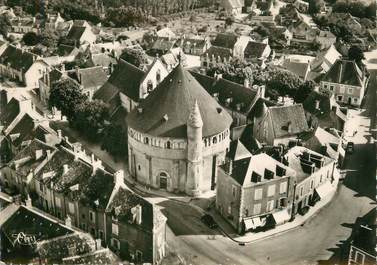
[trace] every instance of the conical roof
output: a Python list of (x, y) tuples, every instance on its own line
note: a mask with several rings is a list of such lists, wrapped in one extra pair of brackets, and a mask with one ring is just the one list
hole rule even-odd
[(187, 124), (190, 114), (195, 103), (197, 101), (203, 123), (203, 137), (214, 135), (221, 132), (230, 127), (232, 120), (231, 116), (222, 108), (212, 96), (208, 94), (205, 90), (192, 75), (179, 64), (139, 105), (137, 108), (130, 112), (127, 118), (127, 122), (129, 127), (141, 132), (156, 136), (164, 137), (183, 138), (187, 138)]

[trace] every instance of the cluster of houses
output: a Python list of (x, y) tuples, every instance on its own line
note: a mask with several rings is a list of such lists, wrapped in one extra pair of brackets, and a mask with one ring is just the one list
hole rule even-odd
[[(98, 256), (109, 257), (115, 260), (126, 260), (140, 263), (144, 262), (159, 263), (165, 255), (166, 240), (165, 235), (166, 219), (158, 207), (136, 194), (125, 185), (123, 171), (115, 171), (105, 167), (99, 159), (85, 151), (79, 143), (71, 143), (67, 137), (63, 137), (60, 130), (56, 131), (51, 128), (46, 117), (40, 115), (30, 99), (14, 95), (1, 89), (1, 164), (0, 175), (2, 192), (18, 197), (18, 205), (13, 199), (10, 206), (1, 213), (2, 231), (10, 243), (5, 246), (8, 253), (20, 253), (20, 246), (14, 244), (12, 237), (17, 229), (29, 236), (36, 235), (35, 244), (30, 245), (30, 258), (72, 264), (79, 260), (94, 259)], [(46, 222), (50, 222), (62, 232), (47, 236), (41, 235), (36, 226), (30, 226), (38, 231), (23, 231), (25, 224), (21, 222), (23, 218), (33, 218), (33, 223), (38, 224), (37, 218), (46, 220), (41, 222), (41, 228), (54, 233)], [(58, 248), (57, 241), (66, 245), (67, 250), (59, 249), (59, 256), (54, 256)], [(79, 245), (86, 243), (89, 239), (88, 249)], [(21, 200), (26, 201), (26, 206), (20, 204)], [(10, 255), (9, 261), (17, 257)], [(67, 238), (72, 233), (73, 239)], [(20, 217), (20, 221), (12, 220)], [(81, 233), (73, 234), (76, 230)], [(80, 241), (84, 236), (85, 242)]]
[[(127, 162), (129, 174), (135, 183), (155, 189), (196, 197), (211, 191), (216, 193), (216, 210), (240, 234), (250, 231), (261, 231), (294, 220), (298, 214), (303, 215), (320, 200), (328, 198), (336, 189), (339, 178), (337, 168), (342, 165), (345, 155), (343, 136), (348, 128), (349, 113), (346, 105), (361, 106), (368, 80), (366, 73), (355, 62), (342, 57), (333, 45), (337, 40), (331, 32), (319, 30), (307, 14), (308, 4), (300, 0), (292, 1), (293, 8), (287, 8), (280, 25), (276, 25), (272, 11), (273, 1), (228, 1), (221, 3), (229, 13), (238, 14), (244, 9), (255, 14), (253, 23), (265, 23), (272, 32), (280, 35), (284, 45), (293, 42), (308, 44), (318, 42), (322, 49), (315, 56), (287, 55), (276, 57), (268, 38), (241, 36), (231, 32), (219, 33), (212, 39), (207, 36), (178, 36), (167, 27), (154, 32), (151, 40), (99, 41), (106, 31), (81, 20), (65, 21), (59, 14), (49, 15), (44, 23), (38, 24), (35, 19), (13, 17), (10, 34), (23, 34), (31, 31), (39, 33), (41, 29), (51, 29), (61, 32), (65, 40), (59, 44), (56, 56), (43, 57), (21, 47), (0, 40), (0, 77), (13, 81), (36, 92), (41, 103), (47, 106), (51, 89), (56, 82), (67, 79), (77, 84), (89, 98), (104, 101), (109, 107), (110, 121), (127, 128), (128, 152)], [(19, 251), (11, 237), (16, 233), (11, 224), (18, 224), (13, 218), (33, 218), (51, 223), (59, 233), (35, 238), (31, 258), (69, 264), (81, 263), (96, 257), (112, 260), (159, 263), (166, 255), (166, 218), (156, 206), (127, 187), (124, 172), (109, 169), (93, 154), (86, 152), (79, 143), (73, 143), (58, 130), (51, 129), (47, 116), (39, 113), (31, 99), (2, 89), (0, 95), (0, 179), (3, 192), (13, 195), (18, 193), (21, 197), (8, 198), (0, 193), (1, 210), (10, 214), (2, 222), (1, 231), (10, 242), (5, 247), (8, 254)], [(301, 104), (287, 104), (272, 101), (265, 96), (265, 86), (251, 84), (247, 80), (241, 85), (224, 79), (221, 75), (207, 76), (201, 70), (237, 60), (258, 65), (263, 68), (267, 65), (295, 73), (303, 80), (313, 80), (320, 84)], [(139, 49), (148, 60), (137, 67), (120, 57), (124, 49)], [(65, 248), (59, 249), (59, 257), (52, 256), (60, 244), (71, 238)], [(85, 61), (85, 65), (68, 66), (79, 59)], [(36, 227), (27, 233), (44, 235)], [(21, 205), (20, 200), (26, 201), (26, 205)]]

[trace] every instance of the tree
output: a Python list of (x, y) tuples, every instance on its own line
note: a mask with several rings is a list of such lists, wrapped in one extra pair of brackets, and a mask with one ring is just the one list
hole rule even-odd
[(354, 46), (351, 46), (348, 52), (348, 56), (350, 60), (355, 60), (355, 61), (361, 68), (362, 64), (362, 60), (365, 59), (364, 53), (363, 52), (361, 48), (357, 46), (353, 45)]
[(295, 95), (294, 96), (294, 101), (297, 103), (303, 103), (311, 92), (314, 91), (315, 87), (315, 83), (312, 81), (306, 81), (300, 86), (298, 88)]
[(25, 44), (25, 45), (29, 46), (33, 46), (39, 43), (39, 38), (37, 34), (33, 32), (28, 32), (25, 34), (24, 35), (22, 39)]
[(51, 30), (44, 30), (40, 35), (40, 43), (47, 47), (52, 48), (56, 48), (58, 44), (59, 38), (58, 34), (55, 32)]
[(64, 79), (53, 84), (50, 92), (49, 101), (49, 107), (55, 107), (61, 111), (63, 115), (64, 115), (71, 121), (74, 117), (76, 112), (77, 106), (84, 102), (88, 98), (84, 95), (83, 95), (80, 87), (77, 83), (70, 79)]
[(8, 29), (10, 25), (10, 22), (8, 17), (4, 15), (0, 16), (0, 34), (4, 36), (2, 37), (6, 37), (8, 32)]
[(322, 7), (324, 6), (324, 1), (322, 0), (309, 0), (309, 7), (308, 12), (311, 14), (316, 14), (320, 12)]
[(78, 130), (89, 138), (89, 140), (98, 140), (104, 128), (106, 123), (109, 118), (108, 106), (102, 100), (97, 100), (89, 101), (86, 100), (77, 105), (76, 109), (72, 122), (72, 126)]
[(128, 146), (127, 135), (127, 130), (123, 129), (123, 127), (119, 125), (113, 124), (108, 125), (104, 130), (102, 142), (102, 148), (111, 154), (118, 157), (123, 157), (127, 155)]
[(232, 25), (234, 22), (234, 18), (232, 17), (227, 17), (225, 20), (225, 25), (228, 26), (232, 26)]
[(148, 62), (148, 58), (144, 51), (140, 49), (125, 49), (121, 55), (120, 58), (138, 67), (142, 64), (147, 64)]

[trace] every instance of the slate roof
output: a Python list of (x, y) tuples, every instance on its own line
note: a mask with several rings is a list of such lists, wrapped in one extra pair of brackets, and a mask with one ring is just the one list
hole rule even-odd
[(12, 98), (5, 106), (1, 106), (0, 119), (0, 125), (5, 127), (6, 129), (11, 123), (17, 116), (20, 112), (20, 108), (18, 99)]
[(19, 71), (27, 72), (34, 62), (38, 57), (37, 55), (31, 53), (18, 48), (12, 45), (8, 45), (4, 52), (0, 55), (0, 64), (5, 65), (9, 65), (10, 67)]
[(206, 43), (205, 39), (191, 38), (184, 38), (182, 41), (182, 42), (181, 46), (185, 48), (189, 48), (193, 47), (198, 48), (205, 48), (203, 47), (207, 44)]
[[(314, 132), (310, 132), (310, 135), (307, 140), (306, 138), (303, 142), (303, 146), (311, 150), (327, 156), (334, 159), (338, 159), (338, 152), (337, 154), (338, 145), (341, 139), (330, 133), (318, 126)], [(327, 147), (324, 150), (323, 147)], [(325, 152), (323, 151), (326, 150)]]
[(160, 56), (168, 51), (173, 48), (177, 40), (173, 39), (170, 39), (166, 37), (158, 37), (154, 43), (153, 44), (151, 48), (152, 51), (161, 52)]
[(258, 58), (262, 57), (263, 53), (265, 50), (268, 44), (259, 42), (254, 42), (252, 41), (247, 44), (247, 45), (244, 52), (246, 58)]
[(362, 86), (363, 84), (363, 73), (354, 61), (344, 60), (338, 59), (332, 66), (328, 72), (326, 74), (323, 79), (323, 81), (347, 85), (358, 86)]
[(257, 91), (252, 88), (248, 88), (234, 82), (221, 78), (216, 81), (216, 78), (201, 74), (197, 72), (191, 71), (190, 72), (195, 78), (209, 94), (213, 95), (216, 93), (218, 94), (218, 98), (221, 104), (225, 104), (226, 99), (232, 98), (232, 102), (228, 105), (233, 109), (236, 109), (238, 103), (241, 106), (240, 111), (246, 114), (248, 114), (257, 95)]
[[(144, 110), (140, 114), (136, 108), (128, 114), (127, 119), (129, 127), (141, 132), (156, 136), (179, 138), (187, 138), (186, 124), (191, 110), (194, 105), (195, 100), (197, 100), (203, 122), (203, 137), (214, 135), (221, 132), (230, 127), (232, 119), (228, 113), (212, 98), (192, 75), (179, 64), (138, 106)], [(165, 121), (163, 116), (168, 117)]]
[(73, 25), (67, 35), (66, 38), (72, 40), (80, 41), (81, 38), (86, 29), (86, 27)]
[(145, 72), (133, 65), (127, 62), (122, 59), (120, 59), (118, 64), (114, 71), (111, 75), (107, 81), (95, 94), (94, 98), (98, 99), (102, 99), (104, 102), (108, 102), (112, 97), (121, 92), (136, 102), (140, 102), (139, 92), (140, 94), (140, 86), (141, 82), (144, 78)]
[(22, 232), (28, 235), (34, 235), (37, 242), (38, 241), (45, 240), (73, 233), (73, 231), (59, 224), (59, 222), (44, 216), (23, 206), (21, 206), (1, 227), (2, 231), (11, 242), (13, 242), (15, 238), (11, 235)]
[(84, 89), (95, 89), (101, 86), (105, 83), (107, 79), (107, 75), (103, 69), (102, 66), (93, 66), (95, 67), (83, 68), (79, 69), (76, 71), (70, 73), (69, 76), (74, 79), (82, 85)]
[(113, 65), (117, 64), (117, 60), (115, 58), (108, 55), (106, 54), (100, 53), (98, 54), (93, 54), (89, 60), (92, 65), (95, 66), (110, 67), (108, 66)]
[(206, 56), (208, 55), (210, 59), (213, 57), (217, 60), (219, 56), (222, 60), (223, 59), (229, 60), (232, 56), (233, 55), (231, 49), (212, 45), (209, 49), (205, 51), (205, 53), (201, 56)]
[(238, 39), (238, 36), (234, 34), (226, 33), (218, 33), (215, 39), (212, 43), (215, 46), (217, 46), (229, 49), (233, 49)]
[[(9, 133), (8, 135), (12, 140), (12, 144), (15, 146), (19, 146), (27, 137), (33, 130), (35, 125), (34, 123), (34, 119), (28, 114), (24, 114), (22, 117), (12, 129)], [(12, 134), (13, 135), (18, 135), (17, 137), (13, 138)]]
[[(275, 173), (274, 176), (276, 176), (276, 172), (277, 166), (281, 167), (287, 171), (287, 176), (288, 174), (291, 176), (295, 175), (294, 171), (290, 168), (266, 154), (262, 153), (260, 154), (254, 155), (248, 158), (241, 159), (233, 162), (232, 167), (232, 171), (230, 175), (235, 180), (242, 186), (248, 186), (253, 184), (252, 178), (252, 174), (255, 173), (261, 176), (262, 183), (265, 180), (264, 176), (265, 168)], [(225, 165), (224, 168), (229, 165)]]
[(229, 151), (227, 155), (232, 161), (234, 161), (253, 156), (251, 154), (241, 142), (240, 140), (235, 140), (231, 142), (229, 147)]
[[(302, 104), (294, 104), (296, 105), (280, 106), (271, 107), (267, 110), (270, 112), (270, 116), (272, 124), (274, 136), (275, 138), (279, 138), (291, 135), (295, 135), (307, 131), (309, 129)], [(290, 131), (287, 130), (290, 125)]]

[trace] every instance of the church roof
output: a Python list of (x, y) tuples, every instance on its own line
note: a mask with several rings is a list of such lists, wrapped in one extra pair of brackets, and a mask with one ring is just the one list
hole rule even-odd
[(135, 109), (128, 115), (127, 120), (129, 127), (141, 132), (156, 136), (179, 138), (186, 138), (187, 134), (186, 124), (190, 113), (194, 105), (195, 100), (197, 100), (203, 123), (203, 137), (213, 135), (221, 132), (230, 127), (232, 120), (230, 116), (206, 91), (192, 75), (179, 64), (156, 88), (151, 94), (140, 103), (139, 108)]

